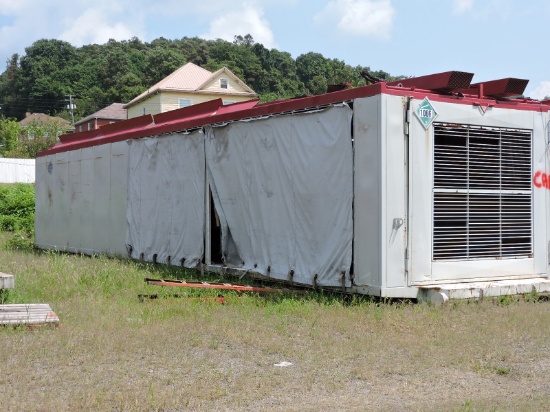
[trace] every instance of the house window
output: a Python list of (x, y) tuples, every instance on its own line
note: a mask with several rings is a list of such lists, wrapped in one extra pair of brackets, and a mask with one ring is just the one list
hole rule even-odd
[(223, 89), (228, 89), (228, 80), (224, 78), (221, 78), (220, 81), (220, 88)]
[(192, 105), (192, 101), (189, 99), (179, 98), (178, 100), (179, 108), (182, 108), (187, 107)]
[(223, 105), (228, 105), (236, 103), (235, 101), (223, 100)]
[(146, 108), (144, 107), (142, 108), (143, 112), (142, 114), (145, 115), (146, 113)]
[(91, 129), (91, 123), (87, 123), (87, 128), (89, 132)]

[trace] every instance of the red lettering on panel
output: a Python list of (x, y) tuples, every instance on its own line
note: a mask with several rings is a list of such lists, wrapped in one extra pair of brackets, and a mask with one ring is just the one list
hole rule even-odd
[(542, 173), (541, 171), (537, 171), (534, 176), (533, 181), (533, 185), (534, 183), (535, 187), (540, 188), (542, 185), (540, 179)]

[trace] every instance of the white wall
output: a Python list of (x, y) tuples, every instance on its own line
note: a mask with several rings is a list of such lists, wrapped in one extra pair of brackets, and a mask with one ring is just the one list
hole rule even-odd
[(35, 159), (22, 159), (0, 158), (0, 183), (35, 183)]

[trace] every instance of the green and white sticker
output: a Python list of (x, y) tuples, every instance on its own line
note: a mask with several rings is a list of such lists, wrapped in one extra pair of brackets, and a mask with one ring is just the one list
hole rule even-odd
[(437, 112), (436, 111), (427, 97), (426, 97), (418, 107), (415, 113), (417, 117), (423, 125), (426, 130), (429, 127), (437, 116)]

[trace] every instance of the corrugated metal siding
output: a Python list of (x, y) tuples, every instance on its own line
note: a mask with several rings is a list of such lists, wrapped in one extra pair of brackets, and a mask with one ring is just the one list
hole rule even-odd
[(0, 158), (0, 183), (35, 183), (35, 159), (22, 159)]

